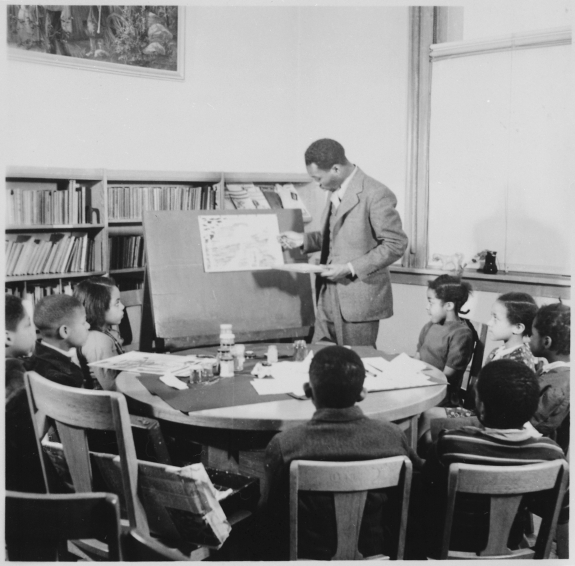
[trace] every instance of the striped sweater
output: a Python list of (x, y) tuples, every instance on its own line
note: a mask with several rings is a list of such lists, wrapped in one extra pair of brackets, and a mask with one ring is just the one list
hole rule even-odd
[[(505, 466), (530, 464), (565, 458), (563, 451), (555, 442), (545, 437), (533, 438), (526, 429), (511, 429), (507, 430), (491, 429), (481, 426), (469, 426), (458, 429), (442, 431), (436, 443), (432, 446), (423, 470), (423, 481), (427, 488), (428, 514), (436, 524), (442, 524), (442, 516), (447, 494), (447, 481), (449, 465), (453, 463), (463, 463), (483, 465), (498, 465)], [(455, 543), (454, 550), (477, 551), (485, 547), (488, 523), (489, 503), (485, 497), (465, 494), (458, 498), (459, 504), (456, 508), (455, 527), (452, 537)], [(510, 547), (514, 547), (521, 540), (525, 525), (525, 510), (529, 509), (536, 512), (542, 503), (543, 497), (534, 496), (526, 500), (522, 510), (519, 514), (509, 539)], [(568, 522), (569, 499), (567, 494), (564, 500), (559, 522)], [(440, 530), (434, 529), (434, 537), (439, 536)]]

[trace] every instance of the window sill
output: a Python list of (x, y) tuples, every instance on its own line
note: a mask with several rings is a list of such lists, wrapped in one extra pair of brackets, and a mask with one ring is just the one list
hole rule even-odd
[[(486, 274), (478, 272), (474, 269), (465, 269), (462, 277), (471, 283), (474, 289), (478, 291), (501, 293), (512, 291), (519, 291), (526, 292), (534, 296), (539, 296), (569, 300), (571, 295), (571, 276), (566, 276), (516, 272), (500, 272), (496, 274)], [(410, 268), (393, 265), (390, 267), (392, 283), (426, 286), (430, 279), (449, 272), (436, 269)]]

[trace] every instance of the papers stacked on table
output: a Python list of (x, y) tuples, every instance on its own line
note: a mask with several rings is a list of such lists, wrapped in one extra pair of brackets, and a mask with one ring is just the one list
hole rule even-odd
[[(433, 380), (420, 372), (427, 367), (425, 363), (411, 358), (403, 352), (391, 361), (378, 357), (361, 358), (366, 370), (366, 377), (364, 385), (368, 392), (427, 386), (437, 384)], [(253, 374), (259, 377), (271, 376), (271, 379), (258, 379), (250, 382), (259, 395), (266, 395), (291, 393), (297, 396), (304, 396), (303, 384), (309, 381), (309, 366), (311, 362), (311, 355), (302, 362), (279, 362), (268, 367), (254, 368)]]
[(437, 384), (431, 379), (420, 372), (427, 367), (425, 363), (419, 360), (415, 360), (403, 352), (390, 361), (380, 358), (363, 358), (362, 360), (366, 369), (366, 377), (364, 385), (368, 392), (410, 388), (415, 387), (427, 386)]
[[(252, 371), (259, 379), (250, 382), (259, 395), (266, 395), (292, 393), (299, 396), (304, 396), (303, 384), (309, 381), (309, 368), (313, 354), (311, 351), (304, 361), (298, 362), (280, 362), (267, 366), (256, 365)], [(265, 379), (263, 378), (270, 375), (271, 379)]]
[(170, 374), (183, 377), (189, 375), (191, 369), (195, 369), (201, 366), (201, 362), (206, 359), (194, 355), (182, 356), (131, 351), (120, 355), (87, 364), (94, 367), (101, 367), (118, 371), (125, 371), (137, 373), (145, 373), (161, 375)]

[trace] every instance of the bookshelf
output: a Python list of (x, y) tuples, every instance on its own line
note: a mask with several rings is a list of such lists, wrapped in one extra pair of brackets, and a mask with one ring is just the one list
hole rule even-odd
[[(275, 187), (293, 186), (297, 193), (290, 199), (296, 201), (298, 197), (309, 205), (312, 183), (306, 174), (270, 173), (187, 172), (24, 167), (8, 167), (6, 176), (5, 285), (7, 292), (13, 292), (36, 301), (46, 294), (61, 292), (71, 293), (77, 281), (91, 276), (108, 274), (114, 278), (122, 291), (142, 288), (146, 264), (146, 256), (141, 214), (143, 210), (184, 210), (237, 208), (229, 199), (225, 197), (227, 185), (256, 185), (272, 208), (282, 208), (293, 203), (281, 199)], [(13, 247), (25, 248), (26, 254), (22, 259), (9, 257)]]
[(107, 200), (107, 242), (109, 262), (109, 273), (117, 282), (122, 291), (141, 288), (145, 269), (145, 244), (143, 236), (142, 215), (143, 210), (177, 210), (220, 209), (223, 201), (222, 173), (213, 172), (200, 173), (194, 172), (140, 171), (126, 170), (109, 170), (105, 173)]
[(35, 302), (47, 294), (66, 292), (71, 293), (75, 282), (84, 278), (105, 273), (107, 264), (106, 249), (104, 245), (106, 228), (105, 209), (105, 186), (103, 170), (19, 167), (7, 168), (6, 186), (5, 233), (5, 289)]

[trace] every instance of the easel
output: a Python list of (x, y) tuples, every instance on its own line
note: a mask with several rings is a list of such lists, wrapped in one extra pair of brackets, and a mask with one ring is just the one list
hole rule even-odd
[[(248, 342), (306, 337), (315, 320), (310, 275), (273, 270), (206, 273), (204, 269), (198, 215), (256, 215), (273, 214), (277, 216), (280, 231), (291, 230), (303, 232), (301, 210), (277, 210), (213, 211), (150, 211), (145, 213), (143, 220), (147, 251), (147, 268), (144, 287), (141, 342), (141, 351), (172, 351), (219, 343), (219, 323), (232, 323), (237, 342)], [(289, 264), (306, 257), (298, 250), (284, 251), (284, 261)]]

